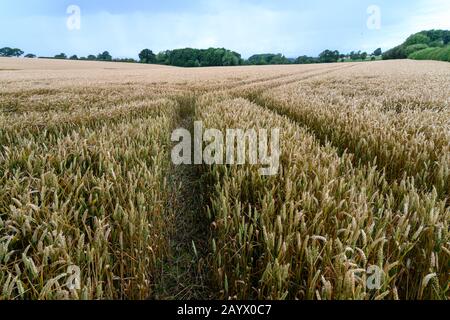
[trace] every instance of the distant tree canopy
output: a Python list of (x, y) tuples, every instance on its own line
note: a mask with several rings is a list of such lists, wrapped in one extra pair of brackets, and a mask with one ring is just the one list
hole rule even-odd
[(149, 49), (143, 49), (139, 54), (139, 58), (141, 63), (143, 63), (152, 64), (157, 62), (156, 55)]
[(112, 57), (108, 51), (104, 51), (104, 52), (97, 55), (97, 60), (100, 61), (112, 61)]
[(23, 57), (28, 58), (36, 58), (36, 55), (34, 54), (28, 53), (30, 54), (27, 54)]
[(383, 60), (398, 59), (407, 59), (406, 48), (402, 45), (395, 47), (387, 51), (383, 54)]
[(197, 67), (220, 66), (234, 66), (242, 64), (242, 60), (241, 55), (235, 52), (222, 48), (196, 49), (187, 48), (183, 49), (178, 49), (161, 52), (156, 56), (156, 63), (182, 67)]
[(424, 33), (418, 33), (413, 35), (412, 35), (409, 37), (407, 39), (404, 43), (405, 46), (407, 46), (419, 44), (426, 44), (428, 45), (431, 41), (431, 39)]
[(377, 57), (382, 55), (382, 53), (383, 53), (381, 48), (379, 48), (375, 50), (372, 55)]
[(404, 53), (406, 57), (407, 57), (416, 52), (430, 47), (427, 44), (423, 43), (419, 43), (417, 44), (410, 45), (405, 48), (404, 49)]
[(67, 55), (65, 53), (61, 53), (56, 55), (53, 57), (56, 59), (67, 59)]
[(446, 46), (444, 47), (429, 47), (415, 52), (410, 55), (409, 56), (410, 59), (423, 60), (432, 60), (445, 61), (450, 62), (450, 46)]
[(294, 62), (294, 63), (299, 64), (309, 64), (318, 63), (319, 61), (319, 59), (314, 57), (311, 57), (305, 55), (298, 57)]
[(319, 61), (322, 63), (330, 63), (337, 62), (339, 59), (340, 55), (339, 51), (335, 50), (334, 51), (330, 50), (324, 50), (319, 56)]
[(444, 34), (443, 37), (443, 41), (444, 45), (446, 45), (450, 44), (450, 32), (448, 32)]
[[(441, 54), (436, 54), (436, 52), (446, 52), (437, 50), (438, 48), (442, 48), (450, 44), (450, 30), (429, 30), (419, 32), (408, 37), (404, 43), (385, 52), (383, 55), (383, 60), (396, 59), (416, 58), (419, 57), (424, 60), (429, 55), (429, 59), (438, 60), (442, 60), (445, 55)], [(415, 54), (424, 51), (420, 54)]]
[(118, 62), (134, 63), (135, 63), (139, 62), (135, 60), (136, 59), (130, 58), (115, 58), (111, 61)]
[[(246, 64), (247, 65), (267, 65), (290, 64), (333, 63), (335, 62), (350, 60), (356, 61), (360, 60), (365, 61), (369, 55), (368, 53), (359, 51), (353, 51), (348, 54), (342, 54), (335, 50), (325, 50), (317, 57), (313, 57), (304, 55), (294, 59), (288, 58), (281, 54), (266, 53), (264, 54), (256, 54), (244, 61), (239, 53), (223, 48), (215, 48), (203, 49), (186, 48), (163, 51), (156, 54), (150, 49), (143, 49), (139, 54), (139, 62), (132, 58), (113, 58), (109, 52), (105, 51), (96, 55), (89, 55), (86, 57), (80, 57), (73, 55), (69, 58), (64, 52), (53, 57), (55, 59), (85, 60), (94, 61), (109, 61), (135, 63), (151, 63), (184, 67), (234, 66)], [(390, 50), (384, 53), (381, 48), (376, 49), (370, 56), (373, 61), (375, 57), (383, 56), (383, 59), (403, 59), (408, 57), (417, 52), (430, 48), (442, 48), (449, 44), (450, 40), (450, 31), (442, 30), (432, 30), (428, 31), (423, 31), (408, 38), (405, 43)], [(21, 50), (16, 48), (5, 47), (0, 50), (0, 57), (20, 57), (25, 53)], [(433, 57), (443, 57), (442, 51), (434, 51), (428, 50), (423, 53), (428, 53), (433, 52)], [(32, 54), (27, 54), (25, 58), (35, 58), (36, 56)], [(427, 55), (416, 55), (422, 58)]]
[(348, 54), (351, 60), (355, 61), (362, 60), (366, 60), (368, 55), (367, 52), (355, 51), (353, 51)]
[(25, 52), (17, 48), (16, 48), (5, 47), (0, 49), (0, 57), (19, 57), (23, 55), (24, 53)]
[(282, 54), (257, 54), (255, 55), (254, 55), (249, 58), (247, 63), (253, 65), (270, 65), (285, 64), (289, 64), (292, 62)]

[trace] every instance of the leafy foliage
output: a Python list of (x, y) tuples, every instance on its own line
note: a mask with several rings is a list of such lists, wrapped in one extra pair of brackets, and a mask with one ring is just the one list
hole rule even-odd
[(295, 63), (300, 64), (307, 64), (318, 63), (319, 61), (319, 59), (314, 57), (310, 57), (305, 55), (301, 56), (299, 56), (295, 61)]
[(450, 46), (446, 46), (448, 47), (439, 48), (441, 47), (433, 48), (426, 48), (422, 50), (418, 51), (415, 52), (410, 55), (409, 58), (417, 60), (431, 60), (446, 61), (450, 62)]
[(25, 52), (17, 48), (16, 48), (5, 47), (0, 49), (0, 57), (19, 57), (23, 55), (24, 53)]
[(143, 49), (139, 54), (139, 58), (141, 63), (145, 63), (150, 64), (156, 63), (156, 55), (149, 49)]
[(112, 61), (112, 57), (108, 51), (104, 51), (104, 52), (97, 55), (97, 60), (102, 61)]
[(380, 56), (382, 55), (382, 50), (383, 49), (379, 48), (377, 49), (373, 52), (373, 56), (377, 56), (375, 57)]
[(53, 57), (56, 59), (67, 59), (67, 55), (65, 53), (61, 53), (56, 55)]
[(243, 61), (240, 54), (223, 48), (196, 49), (188, 48), (183, 49), (178, 49), (165, 51), (158, 54), (156, 60), (158, 63), (175, 66), (184, 67), (197, 67), (220, 66), (232, 66), (241, 65)]
[(387, 51), (383, 54), (383, 60), (400, 59), (407, 59), (406, 48), (402, 45), (395, 47)]
[[(415, 59), (424, 59), (448, 61), (447, 55), (445, 53), (445, 49), (438, 50), (450, 43), (450, 30), (429, 30), (427, 31), (422, 31), (412, 35), (402, 44), (384, 53), (383, 58), (384, 60), (395, 59), (404, 59), (408, 58)], [(427, 48), (431, 48), (428, 51)]]
[(292, 62), (291, 61), (281, 54), (255, 54), (248, 59), (248, 64), (255, 65), (270, 65), (285, 64), (289, 64)]
[(340, 56), (339, 51), (335, 50), (334, 51), (328, 50), (324, 50), (319, 56), (319, 61), (323, 63), (329, 63), (336, 62), (338, 61)]
[(419, 51), (428, 48), (428, 45), (423, 43), (421, 44), (415, 44), (407, 46), (405, 50), (406, 55), (409, 56), (413, 53), (417, 51)]

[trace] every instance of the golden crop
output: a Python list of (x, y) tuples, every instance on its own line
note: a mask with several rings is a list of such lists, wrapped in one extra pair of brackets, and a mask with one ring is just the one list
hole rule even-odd
[[(233, 299), (449, 299), (450, 259), (450, 65), (442, 62), (397, 61), (343, 64), (190, 69), (114, 63), (5, 59), (0, 57), (0, 299), (129, 299), (197, 297)], [(281, 168), (277, 176), (263, 177), (258, 174), (258, 166), (201, 165), (178, 168), (171, 164), (171, 132), (180, 126), (190, 129), (194, 120), (202, 120), (207, 128), (281, 129)], [(382, 270), (381, 288), (372, 289), (367, 286), (371, 265)], [(80, 287), (73, 289), (66, 285), (72, 265), (80, 268)]]

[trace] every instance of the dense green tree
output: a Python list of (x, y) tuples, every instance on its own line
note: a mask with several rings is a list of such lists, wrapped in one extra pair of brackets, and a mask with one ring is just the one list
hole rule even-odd
[(383, 60), (398, 59), (405, 59), (407, 58), (406, 49), (403, 45), (401, 45), (386, 51), (383, 55)]
[(262, 65), (267, 64), (267, 61), (274, 55), (268, 54), (256, 54), (249, 57), (248, 62), (249, 64), (258, 65)]
[(136, 63), (139, 62), (132, 58), (116, 58), (112, 60), (115, 62), (119, 62), (132, 63)]
[(27, 54), (23, 57), (28, 58), (36, 58), (36, 55), (34, 54), (28, 53), (30, 54)]
[(330, 50), (324, 50), (319, 56), (319, 61), (323, 63), (330, 63), (337, 62), (339, 59), (339, 51), (335, 50), (334, 51)]
[(13, 49), (9, 47), (5, 47), (0, 49), (0, 57), (12, 57), (13, 55)]
[(196, 49), (187, 48), (181, 49), (170, 50), (159, 53), (156, 57), (156, 62), (158, 63), (182, 67), (196, 67), (219, 66), (230, 66), (242, 64), (242, 58), (238, 53), (222, 48)]
[(361, 60), (363, 60), (363, 61), (367, 59), (368, 55), (368, 53), (367, 52), (363, 52), (362, 54), (361, 52)]
[(362, 59), (362, 55), (361, 51), (351, 51), (349, 55), (351, 60), (357, 61), (355, 60), (360, 60)]
[(443, 44), (446, 45), (450, 44), (450, 31), (446, 31), (448, 32), (444, 34), (443, 37)]
[(92, 61), (97, 59), (98, 58), (94, 55), (88, 55), (87, 60), (92, 60)]
[(439, 40), (437, 40), (431, 41), (428, 45), (428, 47), (441, 47), (445, 46), (444, 43), (443, 39)]
[(431, 42), (436, 41), (443, 41), (450, 33), (450, 31), (448, 30), (433, 30), (435, 29), (431, 30), (419, 32), (419, 34), (421, 34), (429, 38)]
[[(387, 51), (383, 54), (383, 59), (403, 59), (407, 58), (412, 55), (422, 58), (428, 56), (435, 58), (437, 58), (433, 56), (439, 56), (439, 52), (445, 52), (445, 50), (440, 51), (438, 50), (432, 50), (434, 49), (443, 47), (449, 43), (450, 37), (450, 30), (427, 30), (412, 35), (402, 44), (394, 48)], [(439, 57), (444, 58), (443, 53)], [(421, 52), (421, 53), (416, 55), (415, 54)]]
[(152, 64), (157, 62), (156, 57), (156, 55), (149, 49), (143, 49), (139, 54), (139, 58), (141, 63), (143, 63)]
[(406, 56), (408, 56), (415, 52), (425, 49), (429, 47), (427, 44), (416, 44), (408, 46), (405, 48), (405, 52)]
[(428, 44), (432, 41), (430, 39), (427, 35), (421, 33), (417, 33), (417, 34), (412, 35), (405, 41), (404, 45), (407, 46), (418, 44)]
[(277, 54), (271, 59), (270, 64), (288, 64), (291, 62), (285, 56), (281, 54)]
[(168, 51), (164, 51), (159, 53), (156, 55), (156, 63), (161, 64), (169, 64), (168, 55)]
[(70, 60), (78, 60), (78, 56), (76, 55), (72, 55), (70, 58)]
[(417, 51), (413, 53), (409, 56), (410, 59), (423, 60), (431, 60), (446, 61), (450, 62), (450, 46), (445, 46), (447, 47), (437, 47), (433, 48), (431, 47), (421, 50)]
[(383, 53), (381, 48), (376, 49), (373, 53), (373, 56), (377, 56), (376, 57), (383, 55), (381, 54)]
[(0, 57), (19, 57), (23, 55), (24, 53), (25, 52), (17, 48), (16, 48), (5, 47), (0, 49)]
[(97, 60), (102, 61), (112, 61), (112, 57), (108, 51), (104, 51), (104, 52), (97, 55)]
[(222, 65), (225, 66), (236, 66), (240, 64), (240, 55), (238, 55), (229, 51), (226, 51), (222, 59)]
[(291, 63), (291, 61), (281, 54), (274, 54), (268, 53), (270, 54), (256, 54), (252, 56), (248, 59), (248, 63), (254, 65), (262, 65), (281, 64), (287, 64)]
[(54, 56), (55, 59), (67, 59), (67, 55), (65, 53), (61, 53), (59, 54)]
[(298, 57), (295, 61), (295, 63), (300, 64), (306, 64), (319, 63), (318, 58), (310, 57), (305, 55)]

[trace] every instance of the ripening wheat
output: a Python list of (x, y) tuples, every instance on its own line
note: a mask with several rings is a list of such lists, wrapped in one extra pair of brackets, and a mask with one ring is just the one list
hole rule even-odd
[[(1, 58), (0, 66), (0, 299), (144, 299), (164, 296), (173, 281), (201, 281), (211, 297), (230, 299), (449, 299), (450, 261), (450, 64), (437, 62), (397, 61), (345, 64), (188, 69), (124, 64), (41, 60), (25, 61)], [(259, 175), (259, 165), (199, 165), (182, 175), (171, 162), (171, 132), (182, 125), (189, 130), (194, 120), (201, 120), (208, 129), (281, 129), (281, 165), (278, 175), (265, 177)], [(200, 221), (206, 221), (208, 231), (200, 234), (203, 241), (183, 244), (197, 226), (182, 217), (188, 214), (184, 203), (197, 203), (191, 213)], [(368, 285), (373, 267), (381, 271), (377, 288)], [(197, 265), (183, 274), (171, 261)], [(80, 270), (75, 288), (68, 285), (73, 270)], [(183, 185), (199, 184), (202, 188), (190, 189), (181, 190)], [(204, 269), (208, 281), (197, 275), (200, 268)], [(179, 230), (189, 233), (180, 240)], [(192, 225), (176, 226), (180, 220)]]

